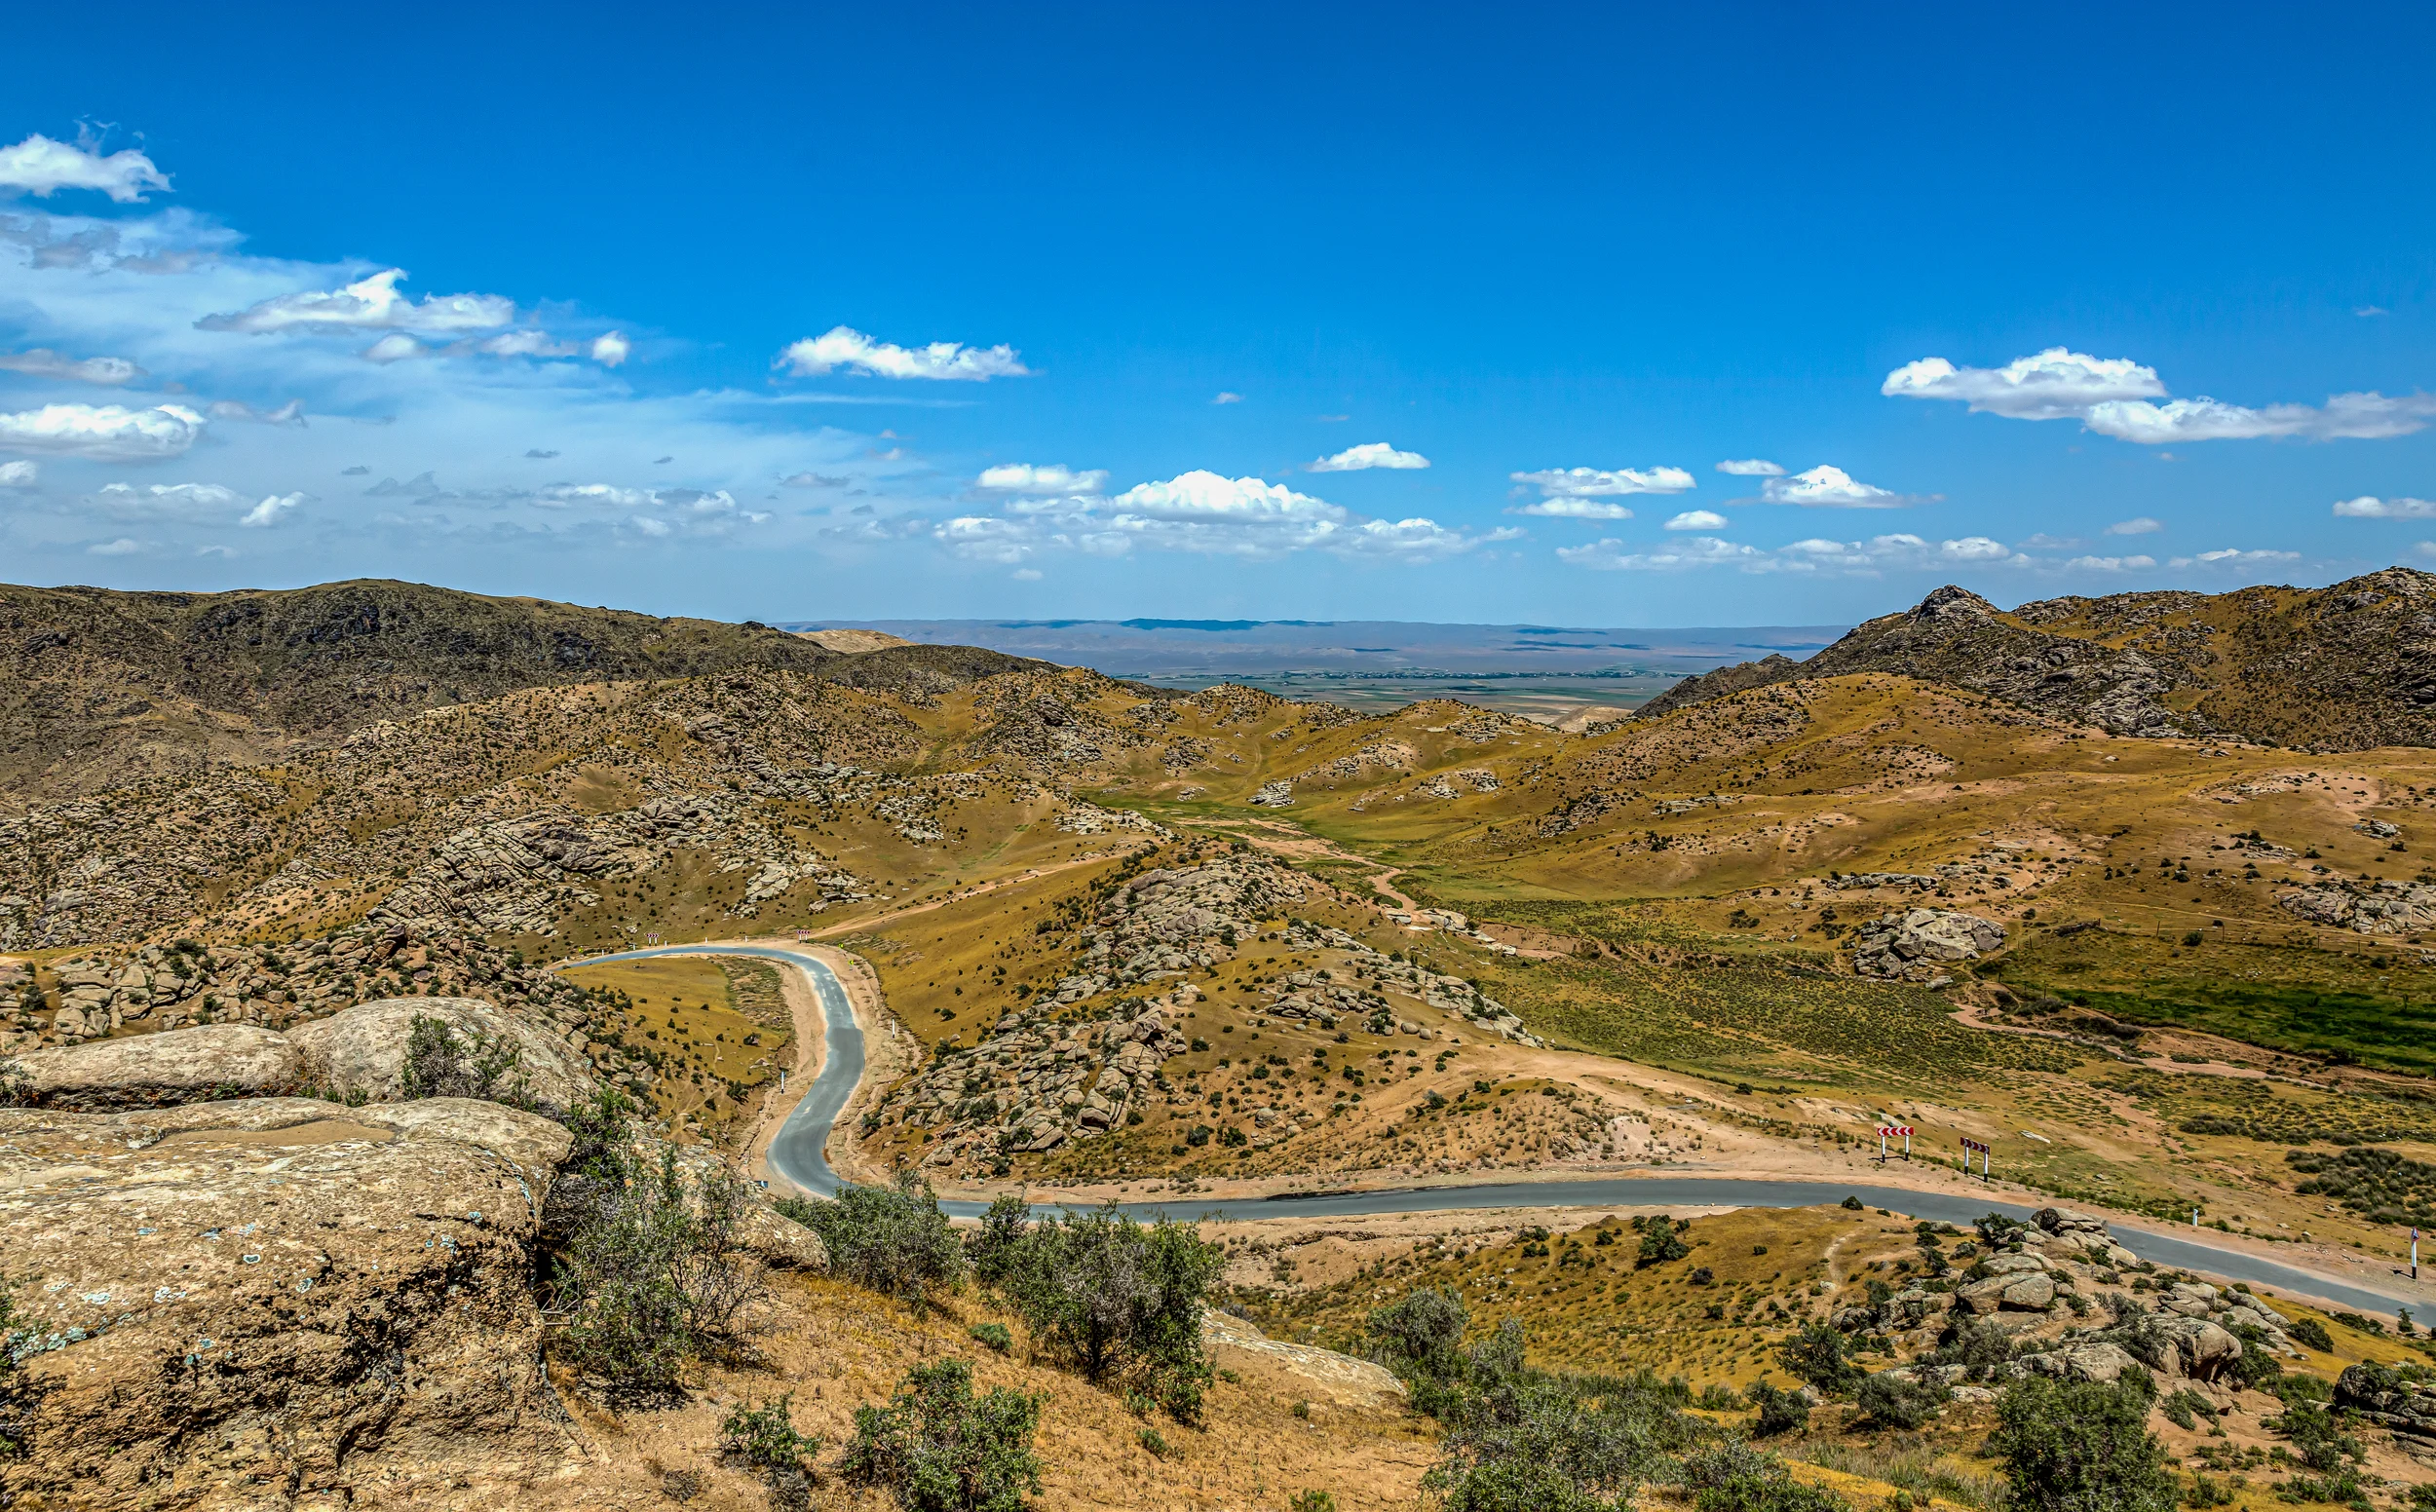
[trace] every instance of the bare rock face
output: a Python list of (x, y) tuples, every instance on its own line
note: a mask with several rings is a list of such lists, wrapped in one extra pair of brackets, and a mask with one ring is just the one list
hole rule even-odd
[(0, 1245), (31, 1278), (19, 1289), (25, 1370), (43, 1397), (26, 1457), (0, 1463), (0, 1487), (29, 1504), (106, 1509), (330, 1505), (441, 1498), (453, 1505), (549, 1474), (576, 1454), (538, 1365), (542, 1327), (529, 1286), (542, 1206), (570, 1136), (551, 1121), (492, 1104), (446, 1100), (347, 1110), (320, 1100), (267, 1098), (112, 1114), (0, 1110)]
[(1310, 1345), (1272, 1340), (1247, 1321), (1210, 1307), (1203, 1312), (1203, 1339), (1214, 1352), (1270, 1364), (1308, 1387), (1313, 1396), (1347, 1407), (1399, 1407), (1406, 1395), (1405, 1383), (1379, 1364)]
[(2140, 1363), (2120, 1346), (2111, 1342), (2069, 1344), (2048, 1352), (2025, 1356), (2018, 1362), (2032, 1372), (2070, 1380), (2113, 1383), (2120, 1380), (2124, 1371)]
[(2326, 882), (2277, 895), (2279, 905), (2306, 923), (2375, 934), (2415, 933), (2436, 925), (2436, 887), (2417, 883), (2379, 882)]
[(1950, 910), (1917, 908), (1902, 913), (1887, 915), (1864, 925), (1856, 935), (1853, 948), (1854, 969), (1859, 975), (1927, 984), (1946, 974), (1944, 966), (1977, 958), (2001, 947), (2006, 937), (2003, 927), (1987, 919)]
[(285, 1035), (247, 1025), (211, 1025), (30, 1051), (18, 1059), (28, 1077), (27, 1093), (34, 1106), (81, 1111), (170, 1106), (225, 1098), (274, 1096), (296, 1091), (302, 1079), (302, 1056)]
[(421, 1015), (443, 1019), (462, 1040), (476, 1034), (507, 1038), (518, 1051), (517, 1073), (526, 1077), (530, 1095), (544, 1105), (565, 1109), (583, 1098), (593, 1082), (590, 1067), (569, 1044), (479, 1000), (461, 998), (399, 998), (364, 1002), (293, 1030), (288, 1038), (304, 1055), (309, 1072), (326, 1087), (341, 1094), (362, 1093), (376, 1103), (403, 1098), (402, 1073), (413, 1020)]

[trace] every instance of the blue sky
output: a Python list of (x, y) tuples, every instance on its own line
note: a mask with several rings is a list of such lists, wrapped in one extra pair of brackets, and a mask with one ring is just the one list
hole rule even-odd
[(366, 574), (725, 618), (1169, 615), (1703, 624), (1853, 620), (1956, 580), (2005, 603), (2071, 592), (2332, 580), (2400, 560), (2436, 567), (2430, 128), (2420, 107), (2431, 13), (2360, 7), (2328, 20), (2243, 7), (2060, 8), (1991, 19), (1943, 8), (1315, 8), (767, 9), (669, 23), (666, 10), (450, 8), (336, 31), (320, 9), (216, 15), (143, 4), (92, 18), (19, 17), (0, 147), (0, 579), (149, 587), (278, 586)]

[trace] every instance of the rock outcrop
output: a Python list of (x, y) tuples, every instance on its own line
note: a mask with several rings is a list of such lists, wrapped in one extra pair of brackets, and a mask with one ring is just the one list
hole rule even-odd
[(405, 1096), (403, 1077), (413, 1021), (421, 1017), (438, 1018), (467, 1044), (480, 1040), (513, 1047), (517, 1059), (511, 1078), (521, 1078), (528, 1096), (539, 1105), (566, 1109), (582, 1099), (594, 1081), (590, 1065), (566, 1041), (486, 1002), (469, 998), (396, 998), (365, 1002), (297, 1028), (287, 1037), (304, 1058), (308, 1073), (320, 1086), (335, 1096), (393, 1102)]
[(31, 1278), (19, 1292), (24, 1369), (44, 1400), (26, 1458), (0, 1462), (0, 1485), (31, 1503), (91, 1508), (331, 1505), (533, 1480), (577, 1454), (538, 1366), (542, 1325), (531, 1291), (534, 1235), (568, 1136), (554, 1122), (492, 1104), (446, 1100), (353, 1109), (308, 1099), (251, 1099), (113, 1115), (0, 1110), (0, 1245)]
[(2279, 906), (2306, 923), (2368, 934), (2417, 933), (2436, 926), (2436, 886), (2387, 881), (2360, 882), (2324, 882), (2276, 895)]
[(2347, 1367), (2335, 1382), (2334, 1403), (2392, 1431), (2401, 1447), (2421, 1457), (2436, 1454), (2436, 1383), (2405, 1380), (2391, 1366), (2365, 1362)]
[(279, 1095), (302, 1090), (304, 1061), (295, 1044), (280, 1033), (247, 1025), (209, 1025), (35, 1050), (18, 1059), (27, 1078), (23, 1093), (30, 1106), (85, 1111), (179, 1105), (209, 1100)]
[(1853, 969), (1862, 976), (1933, 984), (1948, 976), (1945, 966), (1981, 957), (2001, 947), (2006, 937), (2002, 926), (1983, 918), (1949, 910), (1919, 908), (1888, 915), (1863, 925), (1853, 939)]
[(1327, 1401), (1341, 1407), (1377, 1408), (1400, 1407), (1408, 1392), (1403, 1382), (1389, 1371), (1375, 1363), (1315, 1346), (1269, 1339), (1260, 1329), (1246, 1320), (1212, 1307), (1203, 1311), (1202, 1339), (1216, 1356), (1238, 1365), (1254, 1360), (1289, 1376), (1312, 1399)]

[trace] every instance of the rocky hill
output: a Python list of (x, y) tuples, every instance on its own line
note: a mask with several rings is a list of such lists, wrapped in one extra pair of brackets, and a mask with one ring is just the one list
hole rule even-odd
[(65, 794), (150, 776), (184, 776), (216, 763), (251, 763), (391, 717), (486, 699), (526, 687), (699, 676), (744, 668), (807, 672), (868, 690), (926, 696), (997, 671), (1041, 664), (975, 648), (899, 645), (847, 653), (751, 622), (740, 624), (475, 594), (394, 581), (352, 581), (297, 589), (191, 593), (0, 586), (0, 792)]
[(2436, 575), (2397, 566), (2316, 590), (2263, 586), (2221, 595), (2154, 592), (2036, 601), (2007, 613), (1976, 594), (1949, 585), (1907, 611), (1871, 620), (1804, 662), (1773, 657), (1688, 679), (1643, 708), (1645, 719), (1759, 685), (1860, 673), (1890, 673), (1970, 689), (2053, 717), (2087, 722), (2118, 735), (2228, 737), (2327, 750), (2436, 744)]

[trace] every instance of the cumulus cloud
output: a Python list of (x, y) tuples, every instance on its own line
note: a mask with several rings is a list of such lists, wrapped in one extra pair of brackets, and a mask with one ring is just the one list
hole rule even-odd
[(1594, 499), (1560, 497), (1543, 499), (1522, 506), (1509, 508), (1506, 512), (1547, 517), (1598, 520), (1620, 520), (1634, 518), (1634, 511), (1621, 504)]
[(360, 354), (365, 360), (384, 365), (397, 361), (425, 356), (427, 349), (411, 337), (400, 332), (382, 337)]
[(502, 357), (540, 357), (552, 358), (574, 356), (579, 350), (574, 344), (555, 341), (545, 330), (528, 327), (494, 336), (476, 343), (476, 349), (487, 355)]
[(2093, 571), (2112, 573), (2130, 570), (2144, 570), (2153, 568), (2156, 564), (2153, 558), (2145, 554), (2122, 556), (2107, 556), (2085, 555), (2074, 557), (2065, 563), (2068, 570)]
[(1677, 513), (1666, 521), (1663, 528), (1669, 531), (1712, 531), (1727, 528), (1730, 524), (1728, 517), (1714, 511), (1703, 510), (1694, 510)]
[(1724, 460), (1716, 464), (1716, 471), (1722, 473), (1733, 475), (1772, 477), (1784, 475), (1785, 469), (1775, 463), (1762, 459)]
[(60, 142), (38, 133), (0, 150), (0, 191), (26, 193), (45, 199), (61, 189), (87, 189), (100, 192), (116, 203), (142, 202), (145, 189), (169, 190), (171, 182), (145, 154), (130, 148), (104, 156), (88, 145)]
[(1215, 405), (1222, 405), (1239, 403), (1243, 401), (1243, 396), (1230, 391), (1221, 391), (1210, 402)]
[(986, 381), (993, 378), (1030, 375), (1013, 347), (1003, 344), (984, 349), (952, 342), (936, 342), (911, 349), (872, 338), (841, 324), (821, 336), (790, 343), (774, 364), (797, 376), (819, 376), (843, 367), (871, 376), (894, 379)]
[(2143, 516), (2112, 523), (2107, 526), (2104, 533), (2111, 536), (2126, 536), (2147, 534), (2159, 532), (2164, 528), (2161, 522), (2153, 518)]
[(1823, 464), (1790, 477), (1771, 477), (1762, 485), (1761, 499), (1767, 503), (1826, 508), (1896, 508), (1920, 502), (1915, 498), (1855, 480), (1840, 468)]
[(2300, 561), (2300, 552), (2265, 549), (2218, 548), (2193, 555), (2170, 558), (2168, 566), (2178, 569), (2193, 567), (2238, 568), (2280, 564)]
[(1025, 522), (995, 516), (963, 516), (944, 521), (934, 528), (934, 536), (954, 554), (965, 559), (1009, 565), (1021, 563), (1035, 551), (1035, 534)]
[(167, 458), (184, 454), (204, 433), (207, 423), (202, 413), (178, 404), (166, 404), (140, 410), (115, 405), (53, 404), (27, 411), (0, 414), (0, 449), (122, 461)]
[(1691, 473), (1679, 468), (1661, 466), (1646, 469), (1602, 470), (1585, 467), (1510, 473), (1513, 481), (1538, 487), (1544, 496), (1577, 498), (1635, 494), (1672, 494), (1692, 489), (1696, 483)]
[(604, 366), (613, 368), (622, 364), (630, 356), (631, 342), (622, 331), (613, 330), (593, 339), (589, 352), (592, 359)]
[(1108, 475), (1105, 470), (1077, 471), (1061, 465), (1004, 464), (985, 469), (977, 478), (978, 486), (989, 491), (1030, 495), (1095, 494), (1104, 488)]
[(473, 294), (427, 296), (418, 303), (397, 290), (396, 284), (407, 276), (403, 270), (394, 268), (377, 272), (333, 291), (311, 291), (275, 295), (235, 313), (208, 316), (195, 322), (203, 330), (249, 333), (385, 330), (446, 336), (493, 329), (513, 322), (516, 306), (504, 296)]
[(0, 369), (42, 378), (67, 380), (104, 386), (119, 386), (147, 375), (143, 368), (125, 359), (110, 357), (71, 359), (48, 349), (36, 348), (21, 353), (0, 354)]
[(133, 539), (122, 537), (108, 542), (95, 544), (87, 548), (88, 554), (103, 556), (120, 556), (135, 554), (148, 549), (144, 544)]
[(2423, 518), (2436, 517), (2436, 501), (2406, 497), (2381, 499), (2373, 495), (2335, 502), (2332, 511), (2336, 516), (2367, 518)]
[(2436, 396), (2418, 395), (2391, 397), (2373, 392), (2338, 394), (2321, 406), (2283, 403), (2255, 408), (2210, 398), (2173, 399), (2153, 369), (2127, 359), (2099, 359), (2056, 347), (1996, 368), (1958, 367), (1943, 358), (1921, 359), (1891, 372), (1881, 387), (1888, 397), (1962, 401), (1973, 411), (2026, 420), (2079, 419), (2091, 432), (2141, 444), (2159, 445), (2218, 439), (2281, 438), (2320, 439), (2383, 438), (2415, 434), (2436, 419)]
[(2126, 359), (2098, 359), (2058, 346), (1995, 368), (1959, 367), (1941, 357), (1912, 361), (1886, 375), (1881, 393), (1889, 397), (1963, 401), (1971, 412), (1986, 412), (2016, 419), (2042, 420), (2083, 418), (2092, 406), (2102, 402), (2161, 397), (2167, 393), (2154, 370)]
[(221, 400), (212, 402), (208, 409), (211, 419), (263, 424), (304, 426), (306, 422), (302, 399), (291, 399), (272, 410), (258, 410), (242, 400)]
[(1037, 551), (1053, 548), (1116, 557), (1143, 548), (1268, 560), (1310, 548), (1352, 559), (1413, 563), (1437, 560), (1520, 535), (1511, 528), (1480, 535), (1445, 526), (1423, 516), (1390, 521), (1365, 518), (1328, 501), (1254, 477), (1230, 478), (1199, 469), (1168, 479), (1138, 484), (1115, 496), (1020, 497), (1000, 515), (962, 515), (932, 528), (934, 539), (967, 559), (1012, 564)]
[(1309, 464), (1308, 471), (1315, 472), (1351, 472), (1375, 469), (1397, 470), (1427, 469), (1430, 465), (1427, 458), (1415, 452), (1397, 450), (1391, 444), (1382, 441), (1358, 444)]
[(35, 462), (21, 460), (0, 464), (0, 488), (19, 489), (30, 489), (39, 485), (39, 466)]
[(2202, 397), (2157, 404), (2142, 401), (2117, 401), (2093, 405), (2085, 418), (2088, 430), (2142, 444), (2166, 444), (2217, 439), (2281, 438), (2331, 439), (2379, 439), (2415, 434), (2436, 417), (2436, 396), (2422, 395), (2389, 397), (2371, 392), (2335, 395), (2321, 407), (2290, 403), (2252, 408)]
[(105, 485), (92, 498), (114, 514), (146, 516), (175, 514), (231, 508), (242, 502), (242, 495), (222, 485), (209, 483), (156, 484), (140, 486), (121, 482)]
[(237, 522), (244, 527), (262, 528), (274, 525), (286, 513), (305, 502), (308, 496), (300, 491), (286, 494), (266, 496)]
[[(535, 495), (536, 502), (552, 508), (579, 505), (628, 509), (636, 509), (651, 506), (657, 498), (655, 490), (599, 483), (580, 484), (558, 483), (538, 490)], [(426, 473), (420, 481), (429, 482), (432, 474)]]
[(1678, 571), (1723, 566), (1749, 573), (1875, 575), (1885, 571), (1978, 566), (2033, 566), (2032, 559), (1985, 537), (1967, 537), (1933, 543), (1912, 534), (1889, 534), (1857, 543), (1815, 538), (1793, 542), (1772, 551), (1702, 535), (1646, 548), (1635, 548), (1612, 538), (1580, 548), (1558, 548), (1557, 556), (1572, 565), (1609, 571)]

